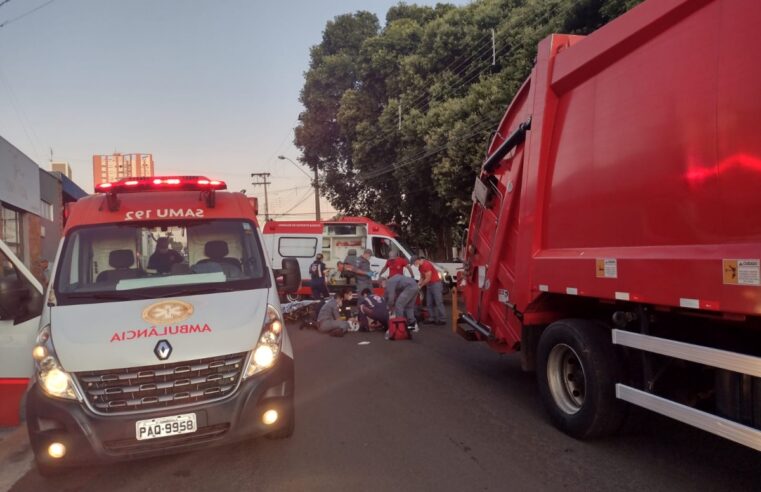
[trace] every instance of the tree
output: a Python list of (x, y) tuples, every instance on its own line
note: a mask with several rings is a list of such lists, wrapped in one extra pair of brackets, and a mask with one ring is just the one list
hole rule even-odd
[[(532, 68), (538, 42), (552, 32), (589, 33), (637, 4), (641, 0), (486, 0), (459, 7), (441, 3), (433, 7), (399, 4), (389, 9), (383, 30), (373, 14), (361, 12), (339, 16), (327, 24), (321, 43), (312, 48), (310, 65), (300, 99), (305, 108), (296, 131), (296, 144), (303, 152), (302, 162), (320, 170), (323, 193), (334, 206), (344, 213), (368, 215), (379, 221), (398, 223), (408, 243), (444, 254), (468, 219), (472, 184), (484, 159), (486, 147), (508, 103)], [(496, 61), (493, 65), (492, 28), (495, 34)]]

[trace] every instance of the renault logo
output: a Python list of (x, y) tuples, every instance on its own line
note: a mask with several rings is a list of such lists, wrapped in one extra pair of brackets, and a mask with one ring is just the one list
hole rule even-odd
[(168, 359), (172, 352), (172, 347), (170, 343), (166, 340), (160, 340), (157, 344), (154, 349), (155, 354), (159, 360), (164, 360)]

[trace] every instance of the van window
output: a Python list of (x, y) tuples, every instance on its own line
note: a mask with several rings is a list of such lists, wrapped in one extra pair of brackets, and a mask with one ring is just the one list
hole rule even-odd
[(378, 258), (387, 259), (389, 258), (389, 254), (392, 249), (398, 251), (398, 248), (392, 247), (391, 241), (387, 238), (379, 237), (372, 237), (372, 245), (373, 255)]
[(387, 259), (389, 258), (389, 254), (392, 250), (397, 253), (399, 257), (407, 257), (408, 252), (404, 251), (397, 240), (385, 237), (372, 237), (372, 245), (373, 255), (378, 258)]
[(250, 222), (236, 220), (190, 221), (143, 223), (136, 222), (79, 227), (67, 236), (54, 286), (59, 304), (95, 302), (102, 299), (112, 300), (144, 298), (269, 287), (270, 281), (260, 243), (254, 227)]
[(292, 257), (313, 258), (316, 254), (317, 242), (319, 241), (314, 237), (280, 237), (278, 243), (278, 252), (281, 257)]

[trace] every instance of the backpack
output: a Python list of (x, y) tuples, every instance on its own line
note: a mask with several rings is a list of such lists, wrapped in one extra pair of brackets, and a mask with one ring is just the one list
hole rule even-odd
[(408, 328), (406, 318), (402, 317), (392, 317), (389, 321), (389, 326), (386, 339), (391, 340), (408, 340), (412, 338), (412, 335)]

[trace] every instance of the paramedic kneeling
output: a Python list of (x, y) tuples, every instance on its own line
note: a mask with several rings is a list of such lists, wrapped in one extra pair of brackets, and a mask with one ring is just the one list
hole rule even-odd
[(323, 333), (331, 334), (331, 336), (342, 337), (350, 328), (348, 321), (341, 319), (340, 310), (343, 304), (349, 301), (352, 295), (352, 288), (343, 288), (335, 297), (326, 302), (319, 312), (317, 319), (318, 330)]
[(385, 299), (380, 296), (372, 294), (371, 290), (366, 288), (361, 293), (360, 300), (358, 304), (359, 310), (359, 327), (360, 331), (370, 331), (387, 330), (389, 321), (389, 313)]

